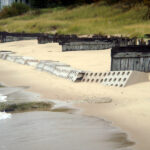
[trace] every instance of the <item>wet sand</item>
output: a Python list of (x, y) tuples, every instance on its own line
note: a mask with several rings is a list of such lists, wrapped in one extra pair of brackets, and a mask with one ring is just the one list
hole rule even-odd
[[(125, 88), (108, 87), (97, 84), (83, 83), (73, 83), (64, 79), (58, 78), (47, 73), (36, 70), (31, 67), (15, 64), (5, 61), (0, 60), (0, 80), (7, 84), (11, 86), (29, 86), (29, 91), (33, 91), (41, 94), (44, 98), (55, 99), (66, 101), (71, 101), (73, 100), (78, 102), (76, 105), (77, 107), (82, 108), (84, 114), (91, 116), (96, 116), (108, 120), (112, 121), (114, 125), (118, 126), (122, 129), (127, 132), (130, 138), (134, 141), (136, 141), (136, 145), (134, 148), (137, 150), (146, 150), (150, 149), (149, 137), (150, 133), (150, 111), (149, 107), (150, 101), (150, 86), (149, 82), (142, 83), (133, 85)], [(38, 59), (42, 59), (57, 60), (71, 65), (76, 68), (85, 70), (101, 72), (110, 70), (110, 51), (95, 51), (73, 52), (62, 53), (58, 44), (54, 44), (38, 45), (36, 41), (19, 41), (21, 42), (16, 42), (0, 44), (0, 50), (10, 50), (15, 51), (17, 55), (27, 56), (31, 56)], [(80, 103), (80, 100), (87, 100), (102, 99), (105, 98), (111, 98), (113, 102), (109, 103), (89, 104), (87, 102), (83, 103)]]

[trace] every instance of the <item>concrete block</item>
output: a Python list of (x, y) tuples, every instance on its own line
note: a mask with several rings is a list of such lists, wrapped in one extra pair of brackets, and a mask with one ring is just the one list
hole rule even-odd
[(105, 73), (105, 77), (104, 75), (103, 79), (100, 80), (100, 83), (106, 85), (110, 86), (123, 87), (127, 86), (128, 81), (132, 73), (132, 71), (113, 71)]
[(33, 66), (31, 67), (36, 67), (39, 62), (38, 60), (27, 60), (26, 63), (26, 65)]
[(102, 78), (103, 80), (103, 75), (106, 73), (100, 73), (102, 72), (98, 73), (100, 72), (85, 72), (85, 74), (82, 80), (80, 81), (83, 82), (92, 82), (90, 83), (96, 82), (94, 83), (99, 83)]
[(45, 64), (40, 62), (36, 65), (36, 69), (41, 70), (43, 70), (43, 68), (45, 65)]
[(85, 73), (82, 71), (77, 70), (73, 70), (69, 73), (68, 78), (68, 79), (74, 82), (78, 82), (76, 81), (81, 82), (82, 79)]
[(15, 59), (15, 62), (21, 64), (23, 64), (23, 66), (26, 62), (25, 58), (24, 60), (23, 57), (19, 57)]
[(5, 53), (1, 55), (1, 59), (6, 60), (7, 58), (8, 55), (9, 57), (9, 54)]
[(29, 61), (33, 61), (36, 60), (32, 57), (20, 56), (16, 58), (15, 61), (17, 63), (25, 65), (27, 62), (27, 61), (31, 60)]
[(86, 72), (81, 82), (85, 82), (98, 83), (109, 86), (123, 87), (138, 83), (147, 81), (149, 80), (148, 78), (148, 74), (143, 72), (133, 71), (112, 71), (108, 72), (98, 73)]
[[(44, 65), (42, 69), (44, 71), (52, 73), (54, 72), (55, 68), (54, 66), (46, 65)], [(42, 68), (42, 65), (41, 66)]]
[(6, 59), (7, 60), (13, 62), (15, 62), (16, 59), (21, 57), (22, 56), (9, 55), (8, 55)]

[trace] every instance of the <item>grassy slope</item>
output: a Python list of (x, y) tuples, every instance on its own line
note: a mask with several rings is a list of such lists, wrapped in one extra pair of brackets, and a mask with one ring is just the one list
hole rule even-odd
[(130, 10), (124, 11), (120, 8), (117, 6), (108, 6), (104, 4), (100, 3), (99, 4), (95, 4), (82, 6), (72, 9), (60, 8), (50, 9), (46, 9), (42, 10), (40, 15), (34, 15), (31, 12), (22, 16), (15, 17), (6, 19), (0, 20), (0, 30), (2, 31), (17, 32), (38, 32), (53, 33), (57, 31), (57, 33), (72, 34), (118, 34), (134, 36), (134, 35), (138, 36), (142, 36), (146, 33), (150, 33), (150, 21), (145, 21), (144, 22), (143, 17), (147, 9), (143, 6), (137, 6), (133, 8)]

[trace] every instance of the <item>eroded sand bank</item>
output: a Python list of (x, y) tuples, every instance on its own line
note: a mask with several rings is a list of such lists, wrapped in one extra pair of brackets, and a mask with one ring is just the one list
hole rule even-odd
[[(72, 101), (70, 100), (78, 101), (76, 105), (85, 111), (82, 112), (90, 116), (97, 116), (111, 121), (122, 129), (129, 133), (131, 139), (137, 142), (135, 149), (140, 150), (146, 150), (150, 149), (149, 137), (150, 133), (150, 111), (149, 107), (150, 103), (150, 82), (148, 82), (137, 84), (123, 88), (109, 87), (94, 83), (73, 83), (70, 81), (56, 77), (45, 72), (41, 72), (31, 67), (0, 60), (0, 80), (9, 85), (10, 86), (27, 86), (31, 87), (28, 90), (36, 92), (41, 94), (44, 98)], [(38, 45), (36, 41), (21, 41), (19, 42), (15, 42), (0, 44), (0, 50), (10, 50), (16, 52), (16, 55), (29, 56), (42, 60), (57, 60), (69, 64), (74, 67), (83, 70), (101, 72), (110, 70), (110, 50), (104, 51), (97, 51), (71, 52), (61, 53), (61, 47), (57, 44), (52, 44)], [(88, 100), (102, 99), (105, 98), (111, 98), (113, 102), (109, 103), (105, 103), (93, 104), (85, 102), (80, 103), (79, 100)]]

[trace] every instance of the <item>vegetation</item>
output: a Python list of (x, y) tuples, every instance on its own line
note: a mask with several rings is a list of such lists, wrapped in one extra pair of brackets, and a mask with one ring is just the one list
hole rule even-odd
[(21, 3), (14, 3), (10, 6), (8, 6), (4, 7), (0, 13), (0, 19), (9, 17), (21, 15), (25, 13), (29, 10), (29, 6), (26, 5)]
[[(114, 3), (109, 3), (109, 0), (101, 1), (96, 3), (88, 4), (75, 7), (70, 7), (63, 6), (59, 7), (49, 8), (30, 10), (26, 13), (22, 15), (14, 17), (4, 19), (0, 19), (0, 31), (15, 32), (45, 33), (73, 34), (77, 34), (81, 35), (86, 34), (92, 34), (115, 35), (134, 36), (142, 37), (146, 34), (150, 32), (150, 27), (149, 25), (150, 21), (145, 19), (145, 17), (148, 11), (148, 6), (147, 8), (148, 3), (137, 3), (129, 7), (129, 5), (118, 2), (116, 3), (117, 0), (114, 0)], [(123, 0), (126, 1), (128, 0)]]
[(72, 5), (73, 7), (73, 5), (86, 4), (94, 3), (99, 1), (101, 0), (70, 0), (72, 1), (66, 0), (37, 0), (39, 1), (35, 0), (29, 0), (29, 1), (31, 5), (31, 7), (36, 8), (44, 8), (49, 7), (64, 6), (68, 6)]

